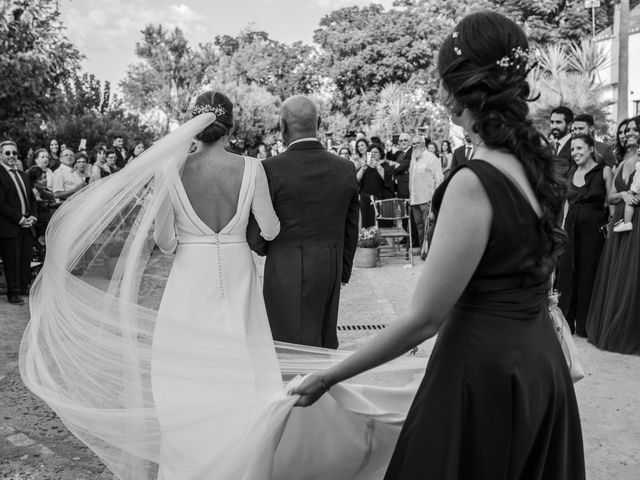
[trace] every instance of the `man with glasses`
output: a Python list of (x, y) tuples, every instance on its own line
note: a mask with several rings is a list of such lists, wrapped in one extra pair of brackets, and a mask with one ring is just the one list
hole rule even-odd
[(52, 190), (55, 197), (61, 201), (65, 200), (72, 195), (85, 186), (85, 182), (80, 179), (78, 175), (74, 173), (75, 157), (74, 153), (71, 149), (66, 149), (61, 151), (60, 160), (61, 163), (59, 168), (54, 171), (52, 181)]
[(410, 169), (410, 202), (412, 215), (415, 220), (416, 228), (419, 239), (419, 245), (422, 246), (424, 241), (425, 228), (427, 224), (432, 198), (436, 188), (443, 180), (443, 175), (440, 160), (432, 153), (426, 149), (426, 143), (424, 137), (420, 136), (415, 136), (412, 140), (412, 148), (413, 152)]
[[(403, 152), (398, 157), (398, 164), (395, 168), (395, 174), (397, 198), (410, 199), (409, 176), (412, 154), (413, 152), (411, 142), (411, 138), (408, 133), (404, 132), (400, 134), (398, 142), (400, 150)], [(417, 232), (417, 228), (412, 214), (410, 216), (412, 235), (412, 244), (417, 246), (419, 243), (419, 238)], [(404, 225), (405, 229), (409, 226)]]
[(0, 143), (1, 158), (0, 177), (0, 255), (2, 259), (7, 288), (7, 297), (9, 303), (21, 305), (25, 303), (20, 295), (28, 295), (31, 276), (30, 267), (34, 236), (33, 227), (37, 219), (37, 204), (28, 176), (16, 168), (18, 150), (15, 142), (8, 140)]

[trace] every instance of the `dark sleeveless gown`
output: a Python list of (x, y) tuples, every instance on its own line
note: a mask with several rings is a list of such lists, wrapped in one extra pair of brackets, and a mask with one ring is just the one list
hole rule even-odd
[[(588, 314), (586, 328), (589, 341), (599, 348), (625, 354), (640, 354), (640, 207), (635, 207), (632, 220), (634, 227), (633, 231), (622, 233), (611, 233), (604, 246), (596, 276)], [(633, 181), (634, 171), (626, 182), (622, 177), (622, 169), (619, 170), (614, 179), (614, 184), (618, 192), (627, 191)], [(624, 202), (615, 205), (613, 222), (623, 219), (624, 214)]]
[(585, 326), (594, 283), (600, 257), (605, 239), (599, 229), (608, 222), (605, 210), (606, 186), (603, 176), (604, 164), (598, 164), (585, 175), (585, 185), (577, 187), (570, 180), (567, 196), (569, 207), (565, 221), (565, 230), (568, 236), (567, 249), (559, 261), (557, 287), (560, 293), (559, 305), (572, 331), (583, 337), (587, 336)]
[(458, 168), (470, 168), (477, 175), (489, 196), (493, 213), (489, 242), (480, 263), (468, 285), (441, 328), (424, 377), (408, 414), (386, 474), (385, 480), (497, 480), (581, 480), (585, 478), (584, 455), (579, 414), (572, 382), (564, 357), (549, 318), (547, 304), (547, 281), (551, 269), (538, 263), (541, 238), (540, 224), (535, 212), (516, 184), (490, 164), (481, 160), (473, 160)]

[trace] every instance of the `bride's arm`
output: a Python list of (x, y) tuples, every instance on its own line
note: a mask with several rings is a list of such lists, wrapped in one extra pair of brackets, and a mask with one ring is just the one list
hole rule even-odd
[(154, 229), (154, 240), (160, 249), (164, 254), (169, 255), (175, 252), (177, 245), (177, 237), (175, 227), (175, 212), (171, 200), (170, 195), (167, 194), (160, 207), (156, 215)]
[(280, 223), (275, 211), (272, 203), (265, 171), (262, 163), (258, 161), (255, 183), (255, 190), (251, 209), (260, 229), (260, 235), (267, 241), (273, 240), (278, 234), (280, 230)]
[(398, 357), (417, 345), (436, 334), (471, 278), (481, 259), (488, 241), (492, 215), (489, 199), (478, 178), (470, 169), (463, 169), (457, 173), (448, 186), (441, 208), (431, 248), (417, 285), (409, 312), (399, 318), (383, 331), (345, 360), (325, 371), (307, 377), (298, 388), (290, 393), (301, 395), (296, 405), (307, 406), (315, 402), (330, 386)]

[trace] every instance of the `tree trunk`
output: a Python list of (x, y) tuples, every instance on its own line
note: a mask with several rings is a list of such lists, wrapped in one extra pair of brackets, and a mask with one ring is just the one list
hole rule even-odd
[(628, 117), (628, 92), (629, 88), (628, 77), (629, 49), (629, 11), (630, 9), (629, 0), (620, 0), (620, 28), (618, 42), (619, 40), (619, 56), (618, 60), (619, 64), (618, 99), (617, 113), (619, 122)]

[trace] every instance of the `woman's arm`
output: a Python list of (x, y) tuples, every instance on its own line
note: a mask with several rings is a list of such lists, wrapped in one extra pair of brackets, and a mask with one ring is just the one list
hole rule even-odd
[(290, 393), (301, 395), (296, 405), (303, 406), (311, 405), (325, 392), (324, 388), (347, 379), (399, 356), (436, 334), (471, 278), (484, 253), (488, 241), (492, 215), (489, 199), (477, 176), (469, 169), (463, 169), (457, 173), (448, 186), (441, 209), (431, 248), (415, 291), (409, 312), (399, 318), (364, 346), (342, 362), (327, 370), (308, 377)]
[(256, 167), (257, 169), (255, 182), (255, 190), (251, 208), (254, 216), (260, 228), (260, 234), (265, 240), (270, 241), (274, 239), (280, 231), (280, 223), (273, 206), (270, 194), (269, 187), (264, 167), (260, 161), (256, 159)]

